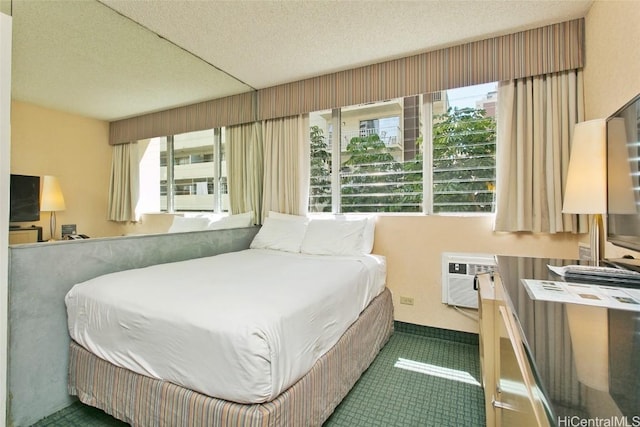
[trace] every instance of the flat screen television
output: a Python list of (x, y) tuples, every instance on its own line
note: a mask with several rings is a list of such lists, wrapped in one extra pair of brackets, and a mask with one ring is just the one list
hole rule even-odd
[(10, 179), (10, 207), (9, 222), (27, 222), (40, 220), (40, 176), (35, 176), (11, 174)]
[(615, 245), (640, 252), (640, 105), (640, 95), (638, 95), (612, 115), (607, 120), (607, 241)]

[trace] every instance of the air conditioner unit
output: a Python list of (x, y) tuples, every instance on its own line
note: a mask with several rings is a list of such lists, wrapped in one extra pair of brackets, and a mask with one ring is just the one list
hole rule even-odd
[(493, 271), (496, 265), (495, 256), (487, 254), (461, 253), (442, 253), (442, 302), (449, 305), (470, 308), (478, 309), (478, 299), (477, 290), (474, 289), (474, 278), (476, 274)]

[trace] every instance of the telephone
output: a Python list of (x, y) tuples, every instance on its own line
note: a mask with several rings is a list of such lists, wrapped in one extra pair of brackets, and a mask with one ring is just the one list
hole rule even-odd
[(90, 237), (84, 234), (70, 234), (72, 235), (67, 235), (66, 234), (65, 239), (70, 240), (78, 240), (87, 239)]

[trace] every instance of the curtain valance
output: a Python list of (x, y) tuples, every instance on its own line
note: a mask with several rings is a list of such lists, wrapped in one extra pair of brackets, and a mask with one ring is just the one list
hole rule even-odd
[(496, 81), (501, 81), (582, 68), (584, 64), (584, 18), (574, 20), (451, 47), (407, 57), (258, 90), (258, 119), (263, 120), (358, 104), (383, 100)]
[(121, 120), (110, 123), (110, 136), (109, 141), (111, 145), (120, 144), (154, 137), (179, 134), (189, 132), (252, 122), (256, 120), (256, 92), (246, 93), (213, 100)]

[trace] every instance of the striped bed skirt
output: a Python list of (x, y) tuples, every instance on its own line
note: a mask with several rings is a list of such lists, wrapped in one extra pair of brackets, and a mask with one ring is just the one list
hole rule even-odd
[(69, 394), (77, 396), (84, 403), (101, 409), (115, 417), (132, 425), (141, 427), (216, 426), (270, 427), (283, 426), (321, 426), (372, 362), (393, 332), (393, 305), (390, 291), (386, 289), (376, 297), (333, 347), (317, 361), (308, 373), (292, 386), (272, 401), (259, 404), (241, 404), (214, 398), (168, 382), (140, 375), (114, 365), (99, 358), (72, 341), (70, 347), (69, 374)]

